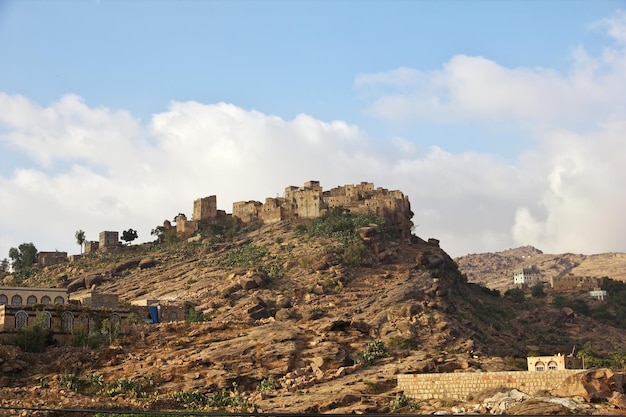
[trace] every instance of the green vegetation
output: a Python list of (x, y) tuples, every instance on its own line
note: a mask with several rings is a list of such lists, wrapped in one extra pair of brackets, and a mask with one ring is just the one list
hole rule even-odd
[(10, 339), (8, 343), (18, 346), (23, 352), (43, 352), (47, 346), (52, 346), (55, 342), (53, 338), (53, 332), (48, 325), (48, 312), (39, 311), (33, 323), (25, 328), (18, 330), (17, 335)]
[(86, 233), (82, 230), (79, 230), (75, 232), (76, 243), (80, 246), (81, 253), (81, 255), (83, 251), (83, 247), (86, 241), (85, 234)]
[(257, 387), (257, 391), (260, 392), (267, 392), (274, 391), (280, 386), (279, 382), (273, 377), (271, 376), (262, 380)]
[(11, 266), (13, 270), (13, 275), (16, 282), (19, 283), (35, 274), (34, 267), (37, 262), (38, 251), (37, 250), (33, 243), (21, 243), (18, 248), (12, 247), (10, 249), (8, 255), (11, 260)]
[(307, 231), (313, 236), (330, 237), (338, 240), (343, 246), (347, 246), (360, 240), (356, 229), (374, 224), (381, 226), (385, 225), (386, 221), (384, 218), (368, 214), (351, 214), (348, 209), (334, 208), (329, 213), (314, 219), (310, 224)]
[(361, 353), (359, 359), (362, 364), (368, 366), (372, 365), (377, 359), (387, 357), (391, 355), (381, 340), (376, 340), (368, 343), (365, 348)]
[(190, 392), (180, 391), (169, 395), (169, 397), (176, 401), (179, 405), (188, 408), (199, 409), (207, 407), (223, 410), (227, 408), (234, 408), (240, 410), (246, 411), (252, 408), (256, 408), (254, 404), (249, 402), (242, 397), (237, 390), (237, 384), (233, 382), (233, 390), (230, 391), (224, 390), (207, 395), (197, 390)]
[(243, 267), (249, 267), (261, 262), (261, 261), (266, 255), (268, 251), (266, 246), (262, 245), (248, 244), (232, 249), (216, 259), (215, 263), (219, 266), (228, 268)]
[(202, 312), (198, 310), (190, 303), (185, 303), (185, 321), (189, 323), (204, 322), (211, 320), (211, 316)]
[(90, 393), (100, 395), (104, 395), (112, 397), (122, 394), (130, 398), (135, 398), (139, 399), (148, 397), (148, 391), (151, 391), (155, 386), (153, 375), (143, 376), (133, 379), (116, 379), (107, 383), (100, 374), (91, 374), (85, 378), (73, 373), (66, 373), (60, 375), (58, 379), (58, 385), (63, 388), (76, 392)]
[(133, 241), (138, 238), (138, 234), (136, 230), (129, 228), (129, 229), (122, 232), (122, 234), (121, 239), (125, 241), (128, 245), (129, 244)]
[(397, 349), (416, 350), (418, 346), (416, 342), (413, 338), (406, 338), (399, 336), (393, 336), (389, 341), (389, 347), (392, 348)]

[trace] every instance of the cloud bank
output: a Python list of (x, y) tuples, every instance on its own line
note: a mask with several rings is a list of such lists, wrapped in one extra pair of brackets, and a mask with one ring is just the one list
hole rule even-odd
[(360, 95), (372, 100), (367, 112), (391, 123), (432, 123), (461, 125), (469, 123), (513, 129), (533, 138), (534, 148), (511, 160), (492, 154), (473, 152), (452, 153), (435, 145), (424, 149), (401, 137), (384, 140), (369, 137), (360, 127), (341, 121), (321, 121), (303, 113), (290, 120), (225, 103), (174, 102), (144, 123), (127, 111), (89, 106), (84, 99), (71, 93), (44, 107), (25, 96), (0, 93), (0, 149), (3, 163), (20, 159), (17, 170), (0, 170), (0, 258), (7, 256), (9, 247), (32, 241), (39, 250), (62, 250), (78, 253), (73, 232), (83, 228), (89, 240), (96, 240), (100, 231), (138, 229), (141, 242), (151, 240), (150, 230), (180, 212), (191, 215), (193, 199), (216, 194), (219, 208), (231, 212), (233, 202), (282, 195), (284, 187), (318, 179), (325, 189), (366, 180), (386, 188), (401, 190), (410, 197), (418, 236), (441, 238), (443, 248), (455, 256), (530, 244), (550, 253), (572, 252), (589, 253), (626, 250), (626, 197), (622, 191), (626, 176), (623, 165), (626, 152), (626, 14), (620, 13), (595, 25), (612, 37), (613, 44), (595, 57), (580, 47), (573, 51), (571, 68), (565, 73), (543, 68), (508, 68), (484, 57), (454, 56), (438, 70), (399, 68), (383, 73), (358, 75), (354, 81)]

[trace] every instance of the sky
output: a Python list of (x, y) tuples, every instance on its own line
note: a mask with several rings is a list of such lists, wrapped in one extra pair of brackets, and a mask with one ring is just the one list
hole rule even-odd
[(411, 201), (415, 234), (426, 239), (434, 236), (451, 256), (498, 251), (529, 244), (548, 253), (626, 252), (626, 0), (475, 1), (471, 0), (257, 0), (253, 1), (115, 0), (0, 0), (0, 259), (8, 256), (9, 248), (32, 242), (38, 250), (80, 253), (74, 234), (83, 229), (88, 240), (97, 240), (100, 231), (137, 229), (140, 242), (152, 241), (151, 230), (181, 212), (191, 217), (194, 199), (216, 194), (219, 208), (231, 213), (233, 202), (282, 196), (286, 187), (318, 179), (324, 189), (366, 181), (391, 190), (401, 190)]

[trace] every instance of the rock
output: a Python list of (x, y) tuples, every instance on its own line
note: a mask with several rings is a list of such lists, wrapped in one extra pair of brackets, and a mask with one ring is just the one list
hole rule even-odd
[(80, 289), (86, 288), (85, 287), (85, 278), (83, 277), (78, 277), (70, 282), (67, 286), (67, 291), (70, 292), (74, 292)]
[(552, 395), (563, 397), (569, 397), (578, 396), (583, 398), (588, 402), (594, 402), (606, 400), (612, 396), (614, 388), (621, 390), (621, 386), (618, 387), (614, 378), (614, 373), (607, 368), (589, 370), (580, 372), (566, 378), (557, 388), (552, 391)]
[(147, 259), (142, 259), (138, 265), (141, 270), (147, 269), (156, 266), (157, 262), (155, 259), (151, 258), (145, 258)]
[(506, 410), (506, 413), (510, 415), (567, 415), (571, 414), (570, 410), (561, 404), (534, 399), (528, 399), (511, 407)]
[(609, 404), (623, 410), (626, 410), (626, 395), (623, 393), (618, 392), (614, 392), (608, 400)]
[(116, 275), (126, 270), (131, 269), (136, 267), (140, 264), (141, 260), (140, 258), (134, 258), (120, 262), (111, 269), (111, 273), (112, 275)]
[(90, 274), (86, 276), (85, 276), (84, 280), (86, 289), (87, 288), (92, 288), (93, 286), (97, 286), (103, 283), (103, 277), (101, 273), (93, 273), (95, 274)]

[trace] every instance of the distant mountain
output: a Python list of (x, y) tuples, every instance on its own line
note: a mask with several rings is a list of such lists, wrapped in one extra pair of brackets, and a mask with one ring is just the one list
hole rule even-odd
[(469, 282), (473, 282), (494, 289), (504, 291), (512, 286), (514, 269), (536, 265), (546, 280), (553, 276), (572, 274), (580, 276), (593, 276), (602, 277), (607, 276), (615, 280), (626, 282), (626, 253), (608, 253), (589, 255), (567, 253), (563, 254), (546, 254), (532, 246), (524, 246), (517, 248), (509, 249), (499, 252), (491, 253), (471, 254), (455, 258), (461, 272), (466, 274)]

